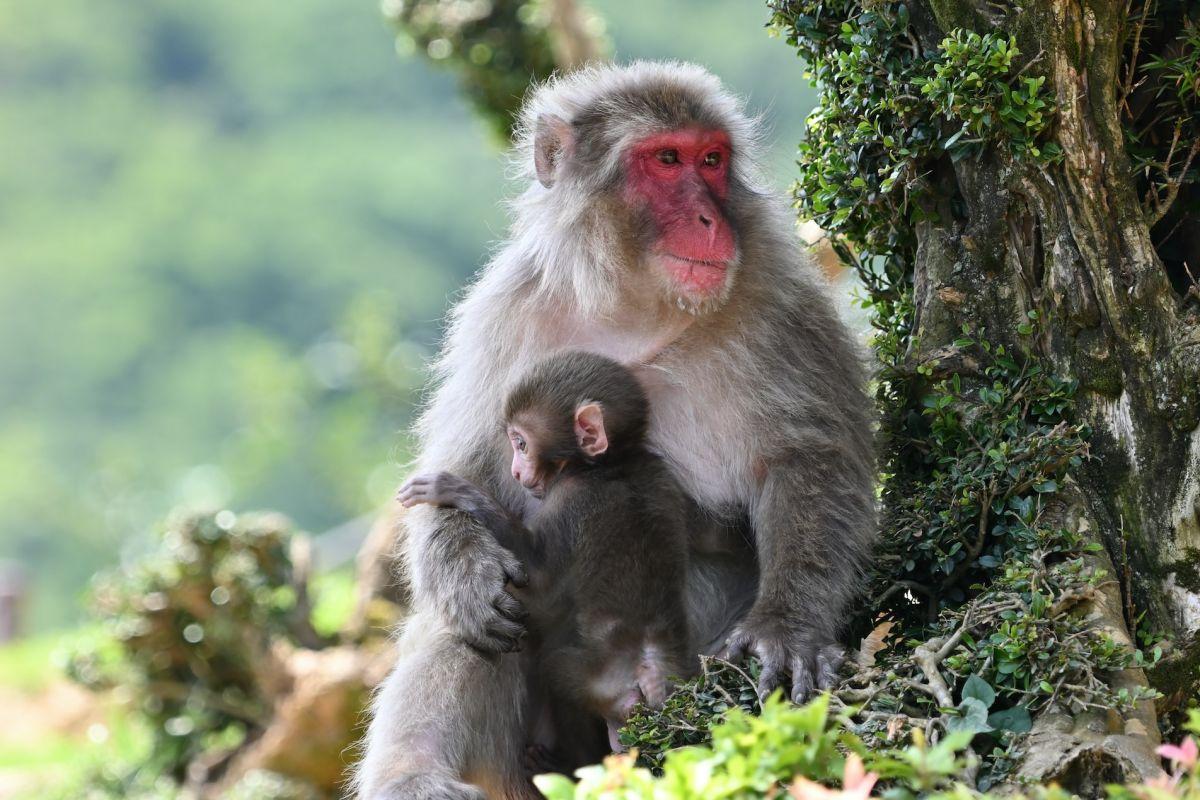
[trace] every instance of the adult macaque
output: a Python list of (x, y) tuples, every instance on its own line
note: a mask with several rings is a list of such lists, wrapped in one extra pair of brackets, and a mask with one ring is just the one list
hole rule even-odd
[[(761, 660), (764, 691), (790, 680), (791, 695), (798, 699), (832, 683), (841, 656), (837, 640), (871, 551), (874, 532), (872, 420), (859, 355), (815, 273), (801, 254), (790, 212), (755, 173), (757, 127), (711, 74), (691, 65), (641, 63), (582, 70), (539, 88), (526, 105), (518, 154), (530, 185), (514, 203), (512, 236), (457, 306), (437, 368), (437, 390), (419, 422), (421, 472), (449, 471), (485, 488), (511, 511), (523, 517), (528, 497), (508, 479), (507, 441), (495, 422), (501, 415), (497, 390), (550, 353), (573, 347), (602, 353), (636, 369), (650, 399), (650, 439), (693, 502), (686, 596), (696, 652), (755, 653)], [(422, 505), (406, 515), (406, 562), (414, 596), (413, 612), (399, 641), (400, 660), (378, 694), (359, 777), (360, 796), (374, 798), (521, 797), (533, 792), (522, 772), (528, 686), (516, 649), (523, 632), (521, 612), (505, 584), (524, 578), (523, 566), (467, 513)]]
[(534, 497), (544, 501), (526, 524), (516, 520), (483, 489), (446, 471), (415, 476), (401, 488), (398, 498), (406, 508), (425, 503), (467, 511), (524, 561), (530, 576), (528, 599), (534, 681), (544, 690), (530, 743), (561, 770), (575, 765), (571, 752), (561, 752), (553, 707), (564, 703), (578, 716), (571, 730), (585, 726), (587, 713), (605, 721), (610, 747), (620, 750), (617, 733), (637, 703), (661, 707), (671, 678), (686, 677), (696, 669), (696, 654), (690, 651), (684, 595), (687, 552), (684, 494), (662, 460), (644, 448), (648, 411), (644, 393), (629, 370), (610, 359), (586, 352), (566, 351), (539, 363), (507, 396), (503, 421), (512, 447), (512, 476)]

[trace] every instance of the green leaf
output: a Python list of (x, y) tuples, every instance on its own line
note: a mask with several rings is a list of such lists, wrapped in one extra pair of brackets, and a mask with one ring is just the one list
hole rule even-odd
[(534, 776), (533, 782), (545, 797), (549, 800), (570, 800), (575, 797), (575, 783), (567, 776), (552, 774)]
[(1026, 708), (1018, 705), (1008, 709), (992, 713), (988, 718), (988, 722), (994, 729), (1005, 730), (1016, 733), (1024, 733), (1030, 731), (1032, 727), (1031, 716)]
[(961, 696), (964, 701), (969, 698), (973, 698), (981, 702), (985, 708), (990, 708), (994, 702), (996, 697), (995, 690), (983, 679), (977, 675), (971, 675), (967, 679), (962, 689)]
[(979, 700), (973, 697), (967, 697), (958, 707), (961, 716), (949, 718), (946, 724), (947, 733), (979, 733), (988, 732), (994, 729), (988, 724), (987, 707)]

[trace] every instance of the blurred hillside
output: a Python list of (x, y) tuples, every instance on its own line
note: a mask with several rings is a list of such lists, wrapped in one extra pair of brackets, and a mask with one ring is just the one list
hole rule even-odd
[[(451, 77), (412, 55), (400, 56), (376, 3), (309, 0), (275, 3), (64, 0), (51, 6), (17, 2), (0, 7), (0, 465), (0, 558), (16, 559), (34, 577), (29, 622), (37, 629), (68, 623), (80, 615), (80, 597), (92, 572), (144, 547), (151, 527), (172, 505), (275, 507), (315, 532), (369, 510), (393, 489), (407, 453), (403, 433), (425, 377), (421, 365), (435, 343), (444, 307), (503, 231), (503, 169), (496, 140), (463, 106)], [(780, 187), (791, 181), (790, 154), (812, 99), (789, 49), (766, 37), (766, 10), (756, 3), (610, 0), (591, 4), (607, 21), (617, 57), (687, 58), (709, 65), (773, 121)]]

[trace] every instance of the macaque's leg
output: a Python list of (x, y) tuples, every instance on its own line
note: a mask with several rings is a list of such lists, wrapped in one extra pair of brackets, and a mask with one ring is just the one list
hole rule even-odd
[(758, 569), (753, 552), (748, 550), (711, 554), (692, 552), (689, 557), (685, 600), (687, 604), (692, 651), (701, 655), (714, 655), (723, 648), (728, 637), (752, 606), (756, 598), (758, 582)]
[(374, 715), (368, 732), (366, 753), (357, 778), (359, 800), (483, 800), (487, 798), (533, 798), (538, 796), (524, 773), (523, 760), (526, 741), (525, 710), (526, 684), (519, 656), (483, 656), (446, 631), (432, 611), (417, 611), (407, 623), (400, 640), (401, 659), (382, 685), (374, 701)]

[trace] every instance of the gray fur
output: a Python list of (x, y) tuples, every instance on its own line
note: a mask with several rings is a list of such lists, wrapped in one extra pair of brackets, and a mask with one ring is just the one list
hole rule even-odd
[[(870, 554), (874, 533), (872, 418), (861, 359), (832, 305), (821, 277), (802, 255), (788, 204), (767, 189), (757, 173), (756, 125), (710, 73), (691, 65), (639, 63), (591, 68), (548, 83), (534, 93), (525, 110), (515, 166), (528, 187), (514, 202), (512, 235), (453, 311), (448, 337), (436, 367), (436, 390), (419, 423), (420, 472), (451, 471), (487, 488), (515, 511), (522, 500), (506, 477), (505, 443), (497, 426), (505, 387), (537, 359), (570, 347), (595, 350), (636, 368), (651, 402), (650, 441), (697, 504), (689, 563), (689, 609), (696, 625), (696, 649), (710, 651), (728, 638), (734, 652), (755, 652), (767, 662), (767, 677), (781, 682), (789, 672), (797, 695), (829, 682), (840, 656), (835, 645)], [(512, 780), (511, 752), (526, 737), (520, 657), (513, 653), (479, 661), (470, 646), (501, 652), (511, 637), (495, 610), (513, 557), (462, 514), (424, 507), (408, 512), (406, 561), (419, 626), (410, 623), (402, 638), (403, 657), (378, 697), (358, 783), (363, 798), (454, 797), (450, 790), (413, 795), (386, 789), (407, 775), (435, 773), (456, 780), (490, 763), (490, 787)], [(636, 251), (637, 229), (623, 228), (611, 202), (620, 178), (622, 148), (643, 135), (679, 127), (714, 124), (730, 133), (733, 155), (727, 214), (738, 236), (739, 257), (733, 285), (724, 297), (699, 307), (648, 293)], [(575, 151), (557, 167), (551, 187), (538, 182), (534, 162), (536, 120), (551, 113), (574, 125)], [(484, 712), (492, 737), (481, 743), (476, 729)], [(429, 760), (430, 740), (443, 746), (448, 757)], [(471, 675), (449, 687), (440, 675)]]

